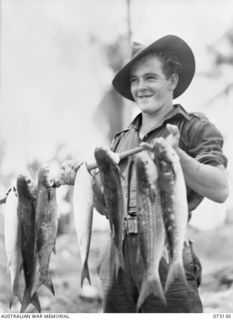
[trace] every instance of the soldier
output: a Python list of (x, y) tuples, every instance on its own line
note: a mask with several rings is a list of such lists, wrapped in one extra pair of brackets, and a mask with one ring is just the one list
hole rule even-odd
[[(117, 92), (125, 98), (135, 101), (141, 112), (126, 129), (116, 134), (112, 143), (111, 150), (120, 153), (137, 146), (142, 142), (151, 142), (158, 137), (166, 137), (171, 133), (173, 137), (173, 146), (179, 156), (186, 183), (189, 214), (189, 220), (192, 212), (205, 197), (219, 203), (224, 202), (228, 195), (228, 183), (225, 169), (227, 164), (227, 160), (222, 151), (223, 143), (223, 138), (220, 132), (207, 118), (204, 114), (187, 112), (180, 104), (173, 104), (173, 100), (181, 95), (189, 86), (193, 78), (195, 70), (195, 60), (192, 50), (185, 41), (175, 35), (167, 35), (145, 47), (139, 44), (134, 44), (132, 59), (114, 76), (113, 85)], [(126, 271), (120, 270), (115, 280), (111, 282), (108, 268), (109, 264), (105, 262), (110, 259), (108, 252), (103, 257), (99, 270), (104, 290), (104, 312), (117, 313), (136, 313), (136, 305), (143, 273), (142, 261), (138, 260), (137, 253), (138, 246), (135, 169), (132, 158), (121, 160), (120, 167), (123, 176), (124, 188), (127, 199), (128, 228), (123, 245), (123, 252), (126, 265)], [(158, 297), (151, 295), (146, 299), (141, 308), (140, 312), (164, 313), (189, 312), (204, 312), (198, 290), (201, 278), (201, 264), (193, 249), (191, 241), (187, 241), (184, 246), (183, 255), (183, 262), (189, 287), (185, 287), (179, 279), (174, 282), (167, 294), (167, 306), (162, 303)], [(168, 271), (168, 264), (162, 257), (159, 270), (161, 281), (164, 286)], [(97, 189), (100, 181), (97, 175), (95, 180)], [(101, 207), (97, 200), (96, 207)]]

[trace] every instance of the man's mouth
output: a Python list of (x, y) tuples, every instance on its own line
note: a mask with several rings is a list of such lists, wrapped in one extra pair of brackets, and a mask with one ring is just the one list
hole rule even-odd
[(140, 99), (149, 98), (153, 96), (151, 95), (138, 95), (137, 97)]

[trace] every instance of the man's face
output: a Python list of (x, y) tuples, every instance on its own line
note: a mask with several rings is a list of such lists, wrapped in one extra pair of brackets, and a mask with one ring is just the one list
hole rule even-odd
[(163, 108), (170, 108), (172, 105), (173, 91), (175, 88), (179, 77), (175, 74), (168, 78), (166, 76), (163, 71), (162, 67), (162, 63), (159, 59), (155, 54), (151, 54), (143, 57), (139, 60), (132, 66), (130, 75), (131, 91), (132, 95), (139, 107), (143, 113), (151, 114), (159, 112)]

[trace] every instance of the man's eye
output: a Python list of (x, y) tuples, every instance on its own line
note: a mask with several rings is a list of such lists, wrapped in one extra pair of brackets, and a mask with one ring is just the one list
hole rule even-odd
[(130, 81), (131, 85), (132, 84), (137, 82), (137, 79), (135, 78), (131, 78)]
[(148, 75), (147, 80), (156, 80), (156, 77), (154, 76), (149, 76)]

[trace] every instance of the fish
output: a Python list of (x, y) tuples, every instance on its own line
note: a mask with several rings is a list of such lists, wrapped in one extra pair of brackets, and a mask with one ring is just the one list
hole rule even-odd
[(38, 189), (37, 193), (36, 214), (36, 251), (38, 259), (39, 268), (35, 282), (33, 288), (33, 293), (37, 291), (42, 284), (48, 288), (53, 295), (55, 295), (55, 293), (49, 268), (51, 253), (56, 251), (55, 247), (58, 225), (58, 221), (56, 193), (56, 189), (50, 185), (53, 184), (53, 180), (54, 179), (50, 180), (50, 169), (49, 165), (45, 164), (40, 168), (38, 175)]
[(19, 227), (22, 257), (23, 263), (23, 267), (25, 282), (25, 287), (22, 304), (20, 312), (24, 312), (29, 304), (32, 303), (39, 312), (41, 312), (40, 302), (36, 292), (32, 295), (32, 290), (34, 282), (37, 262), (36, 258), (35, 249), (35, 199), (34, 194), (36, 186), (33, 180), (29, 176), (25, 175), (19, 175), (17, 179), (18, 204), (17, 209), (17, 213), (19, 221)]
[(95, 174), (93, 176), (94, 181), (93, 182), (94, 201), (94, 208), (101, 214), (106, 216), (106, 207), (105, 203), (103, 186), (101, 184), (101, 179), (100, 172), (95, 172)]
[(10, 301), (9, 306), (11, 309), (15, 295), (21, 303), (23, 299), (20, 287), (20, 282), (19, 282), (22, 269), (23, 269), (23, 263), (21, 249), (19, 221), (17, 212), (18, 200), (18, 196), (17, 191), (15, 186), (12, 186), (7, 193), (5, 210), (4, 219), (4, 239), (7, 258), (7, 267), (10, 274), (11, 285), (10, 294)]
[(94, 203), (93, 183), (93, 179), (89, 172), (85, 163), (84, 162), (78, 170), (76, 174), (74, 185), (73, 202), (73, 208), (75, 228), (78, 240), (80, 251), (81, 261), (82, 265), (81, 278), (81, 288), (83, 287), (83, 283), (86, 278), (91, 285), (90, 275), (89, 272), (88, 261), (90, 246), (92, 230), (93, 215)]
[(126, 206), (124, 194), (122, 184), (121, 177), (121, 173), (116, 160), (113, 155), (114, 153), (107, 148), (95, 148), (94, 154), (96, 161), (101, 177), (104, 192), (104, 196), (106, 211), (106, 217), (109, 219), (111, 232), (111, 247), (113, 256), (113, 260), (110, 265), (110, 273), (113, 277), (117, 275), (120, 269), (125, 270), (125, 265), (122, 248), (123, 244), (124, 232), (123, 223), (126, 210)]
[(183, 282), (186, 287), (188, 286), (185, 274), (182, 255), (186, 234), (188, 218), (188, 209), (186, 188), (184, 176), (178, 155), (170, 143), (163, 138), (157, 138), (154, 143), (154, 152), (156, 161), (158, 162), (160, 175), (159, 181), (161, 198), (161, 202), (163, 210), (163, 214), (169, 257), (169, 268), (165, 286), (165, 293), (167, 293), (172, 283), (178, 278)]
[(159, 297), (165, 306), (166, 304), (166, 300), (160, 279), (159, 272), (159, 265), (163, 252), (165, 241), (165, 233), (159, 187), (158, 183), (159, 175), (158, 168), (147, 151), (143, 151), (135, 157), (136, 183), (137, 188), (136, 195), (139, 246), (142, 259), (144, 263), (144, 271), (139, 296), (137, 302), (137, 310), (139, 310), (146, 298), (151, 294)]

